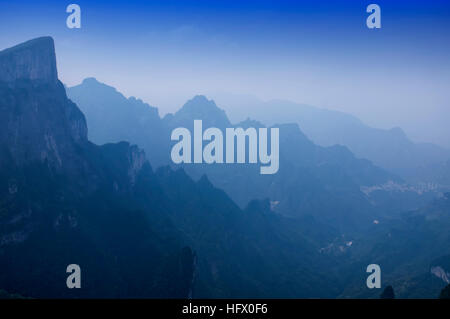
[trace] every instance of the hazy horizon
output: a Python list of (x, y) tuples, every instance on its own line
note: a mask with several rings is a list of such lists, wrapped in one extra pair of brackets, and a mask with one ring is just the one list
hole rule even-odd
[[(67, 4), (54, 1), (18, 1), (12, 4), (0, 0), (0, 48), (4, 49), (38, 36), (49, 35), (55, 39), (60, 79), (68, 86), (78, 85), (84, 78), (91, 77), (116, 88), (127, 97), (134, 96), (158, 108), (161, 114), (175, 111), (194, 95), (201, 94), (213, 99), (220, 93), (252, 96), (261, 100), (281, 99), (344, 112), (354, 115), (371, 127), (384, 128), (401, 127), (412, 140), (419, 142), (430, 142), (450, 148), (449, 108), (450, 92), (450, 50), (450, 6), (444, 1), (429, 3), (422, 1), (377, 1), (382, 10), (382, 30), (370, 30), (365, 26), (367, 2), (343, 1), (338, 3), (330, 1), (293, 3), (289, 1), (245, 1), (238, 4), (227, 1), (195, 1), (113, 2), (100, 1), (94, 4), (86, 1), (77, 1), (82, 10), (82, 28), (78, 30), (68, 29), (65, 24)], [(22, 9), (24, 2), (29, 10)], [(227, 105), (218, 105), (227, 110)]]

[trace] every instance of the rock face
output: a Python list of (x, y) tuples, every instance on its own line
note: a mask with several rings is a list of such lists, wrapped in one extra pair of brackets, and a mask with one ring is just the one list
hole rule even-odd
[(0, 144), (3, 158), (8, 157), (16, 164), (20, 165), (37, 160), (42, 162), (47, 161), (51, 167), (61, 167), (65, 165), (73, 165), (75, 149), (80, 146), (87, 143), (87, 128), (84, 116), (72, 101), (68, 100), (63, 84), (57, 80), (56, 60), (53, 40), (47, 36), (30, 41), (0, 52), (0, 124), (3, 129), (0, 135)]
[(16, 81), (25, 79), (27, 80), (40, 81), (46, 83), (57, 84), (57, 73), (55, 52), (53, 39), (50, 37), (40, 37), (0, 52), (0, 81), (11, 83)]
[[(10, 292), (20, 291), (24, 296), (41, 298), (120, 297), (169, 297), (186, 298), (191, 290), (191, 285), (179, 286), (180, 281), (191, 282), (192, 275), (178, 268), (183, 256), (181, 239), (165, 214), (159, 213), (165, 200), (163, 195), (155, 191), (157, 183), (143, 152), (125, 142), (100, 146), (90, 143), (87, 138), (87, 128), (84, 116), (75, 104), (67, 98), (64, 86), (57, 78), (54, 44), (52, 38), (39, 38), (0, 52), (0, 171), (0, 288)], [(66, 289), (65, 268), (72, 263), (78, 263), (83, 270), (83, 289)], [(159, 203), (158, 210), (153, 208), (152, 203)], [(30, 264), (33, 268), (32, 272), (25, 270)], [(164, 235), (174, 240), (164, 240)]]

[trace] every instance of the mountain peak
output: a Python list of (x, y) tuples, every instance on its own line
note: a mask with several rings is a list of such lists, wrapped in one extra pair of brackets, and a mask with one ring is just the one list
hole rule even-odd
[(186, 109), (190, 112), (208, 112), (212, 110), (218, 110), (222, 111), (217, 106), (213, 100), (209, 100), (203, 95), (196, 95), (185, 103), (181, 110)]
[(215, 105), (215, 102), (212, 100), (208, 100), (208, 98), (206, 96), (202, 95), (195, 95), (190, 101), (198, 103), (210, 103)]
[[(0, 100), (0, 125), (3, 129), (0, 135), (0, 145), (8, 146), (1, 150), (16, 164), (26, 164), (34, 162), (46, 163), (51, 167), (59, 169), (63, 167), (76, 166), (80, 145), (85, 145), (87, 141), (87, 128), (84, 116), (75, 104), (68, 99), (63, 84), (57, 80), (56, 62), (53, 38), (45, 37), (32, 40), (0, 52), (0, 77), (2, 98)], [(45, 84), (44, 90), (38, 86)]]
[(82, 84), (102, 84), (94, 77), (87, 77), (89, 78), (85, 78), (82, 82)]
[(101, 82), (94, 77), (88, 77), (84, 79), (83, 79), (82, 83), (73, 87), (82, 87), (82, 86), (90, 88), (101, 89), (105, 89), (111, 91), (117, 92), (116, 88), (113, 87), (102, 82)]
[(80, 84), (79, 84), (73, 87), (86, 87), (98, 89), (108, 89), (108, 90), (117, 92), (116, 88), (113, 87), (102, 82), (98, 80), (94, 77), (88, 77), (84, 79), (83, 80)]
[(55, 49), (53, 39), (50, 37), (40, 37), (4, 50), (0, 52), (0, 81), (2, 82), (13, 83), (18, 80), (30, 80), (53, 84), (57, 84), (57, 73)]
[(191, 99), (186, 102), (181, 109), (177, 111), (171, 119), (174, 123), (173, 124), (186, 126), (188, 123), (192, 123), (193, 120), (203, 120), (205, 126), (224, 127), (230, 127), (231, 125), (229, 120), (224, 110), (218, 107), (213, 100), (208, 100), (205, 96), (201, 95), (196, 95)]

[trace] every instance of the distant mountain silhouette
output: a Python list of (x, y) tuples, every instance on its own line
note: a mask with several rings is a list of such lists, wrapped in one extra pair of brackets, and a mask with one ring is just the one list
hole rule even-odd
[[(161, 132), (163, 128), (159, 117), (157, 108), (152, 107), (138, 99), (132, 97), (127, 99), (114, 88), (101, 83), (92, 78), (87, 78), (78, 86), (70, 88), (70, 98), (78, 103), (87, 120), (87, 124), (89, 128), (89, 138), (96, 143), (101, 144), (122, 141), (130, 141), (147, 150), (161, 149), (166, 145), (161, 143), (159, 134), (155, 134), (147, 128), (152, 128), (152, 130)], [(167, 163), (167, 154), (169, 154), (169, 150), (165, 151), (147, 153), (153, 165), (159, 166)]]
[(193, 119), (201, 119), (206, 127), (214, 127), (223, 128), (232, 126), (224, 111), (218, 107), (212, 100), (208, 100), (205, 96), (198, 95), (185, 103), (175, 114), (169, 114), (165, 116), (164, 121), (167, 122), (169, 127), (191, 127), (193, 123)]
[[(274, 100), (263, 102), (255, 98), (248, 98), (230, 95), (218, 94), (218, 101), (224, 106), (225, 110), (230, 110), (234, 118), (245, 118), (249, 116), (257, 119), (268, 125), (286, 122), (294, 122), (298, 123), (307, 136), (315, 143), (322, 146), (343, 145), (347, 147), (354, 153), (356, 157), (369, 159), (376, 165), (381, 167), (404, 178), (415, 180), (418, 173), (424, 175), (423, 169), (432, 165), (437, 165), (450, 159), (450, 151), (430, 143), (414, 143), (407, 137), (401, 128), (394, 128), (389, 130), (373, 128), (365, 124), (355, 116), (342, 112), (314, 107), (309, 105), (300, 104), (284, 100)], [(427, 179), (432, 176), (427, 175)]]
[[(216, 189), (217, 195), (214, 200), (221, 207), (234, 207), (225, 215), (202, 215), (202, 209), (197, 210), (190, 205), (173, 217), (194, 238), (202, 234), (198, 239), (206, 251), (212, 252), (207, 247), (217, 242), (219, 234), (228, 240), (242, 237), (242, 242), (251, 243), (257, 251), (259, 246), (272, 247), (280, 252), (271, 251), (270, 256), (277, 259), (278, 253), (289, 252), (284, 250), (290, 241), (278, 245), (266, 243), (267, 235), (271, 238), (281, 230), (292, 234), (283, 238), (295, 238), (294, 242), (308, 242), (313, 245), (301, 246), (308, 250), (314, 247), (324, 257), (316, 259), (316, 267), (323, 271), (328, 262), (335, 263), (329, 268), (338, 273), (344, 285), (340, 285), (332, 278), (328, 277), (338, 288), (340, 297), (379, 297), (379, 291), (371, 295), (361, 283), (361, 278), (366, 278), (365, 268), (369, 263), (378, 262), (383, 266), (383, 275), (395, 284), (397, 297), (435, 297), (443, 281), (427, 271), (435, 259), (448, 253), (447, 234), (448, 223), (446, 201), (442, 199), (417, 210), (422, 205), (432, 199), (425, 191), (408, 189), (399, 178), (374, 165), (368, 160), (356, 158), (346, 147), (338, 145), (324, 147), (314, 144), (300, 129), (297, 123), (275, 124), (280, 130), (280, 171), (274, 175), (260, 175), (257, 167), (248, 164), (234, 165), (185, 165), (174, 173), (180, 178), (167, 178), (166, 173), (172, 171), (167, 167), (157, 169), (157, 175), (162, 177), (164, 189), (170, 195), (170, 203), (181, 201), (203, 203), (207, 199), (182, 191), (187, 189), (195, 191), (197, 187)], [(146, 149), (147, 153), (170, 151), (170, 133), (173, 128), (181, 126), (192, 129), (194, 119), (203, 119), (203, 127), (263, 127), (262, 123), (248, 118), (239, 124), (231, 124), (223, 110), (203, 96), (196, 96), (175, 113), (166, 115), (156, 127), (164, 127), (159, 132), (148, 125), (140, 134), (150, 134), (160, 137), (160, 144), (168, 144), (162, 148)], [(85, 104), (78, 96), (89, 99), (89, 94), (82, 93), (88, 83), (82, 83), (73, 99), (83, 108), (89, 107), (96, 108), (94, 103)], [(253, 219), (244, 221), (237, 217), (243, 212), (233, 203), (221, 201), (229, 196), (244, 209), (244, 216)], [(222, 260), (233, 260), (237, 255), (251, 265), (252, 261), (237, 251)], [(110, 130), (120, 118), (110, 115)], [(202, 232), (196, 234), (192, 225), (201, 225)], [(228, 251), (229, 243), (222, 242), (218, 245)], [(92, 125), (96, 125), (102, 118), (91, 118)], [(434, 212), (442, 212), (434, 223)], [(198, 187), (187, 175), (197, 180)], [(264, 259), (256, 257), (259, 262), (264, 264)], [(242, 233), (236, 233), (235, 229), (242, 229)], [(226, 193), (219, 191), (215, 187), (223, 189)], [(278, 272), (278, 266), (271, 270)], [(71, 97), (71, 87), (67, 91)], [(111, 95), (104, 100), (111, 100)], [(246, 289), (243, 284), (239, 289)], [(310, 264), (311, 259), (304, 264)]]
[[(273, 210), (287, 216), (313, 215), (320, 221), (331, 223), (336, 227), (350, 229), (363, 224), (369, 225), (378, 214), (372, 202), (360, 191), (360, 187), (381, 184), (391, 181), (401, 182), (401, 179), (373, 165), (369, 161), (356, 158), (345, 146), (320, 147), (311, 142), (296, 124), (279, 124), (280, 132), (280, 171), (272, 176), (261, 176), (257, 167), (248, 164), (230, 165), (182, 165), (188, 174), (197, 180), (205, 173), (213, 184), (225, 190), (241, 207), (245, 207), (251, 200), (268, 198), (274, 203)], [(121, 98), (117, 95), (115, 90), (110, 90), (91, 98), (93, 88), (103, 85), (85, 80), (81, 85), (68, 89), (68, 94), (88, 116), (88, 122), (100, 136), (109, 136), (106, 140), (112, 141), (128, 140), (144, 148), (149, 155), (160, 151), (165, 154), (156, 155), (157, 159), (166, 157), (166, 164), (172, 164), (168, 155), (173, 144), (170, 140), (170, 132), (176, 127), (185, 127), (193, 131), (193, 120), (202, 119), (204, 128), (217, 127), (224, 130), (228, 127), (247, 127), (251, 125), (262, 127), (261, 123), (250, 120), (235, 125), (231, 124), (224, 111), (212, 101), (203, 96), (196, 96), (183, 105), (176, 113), (167, 115), (157, 124), (156, 118), (152, 125), (140, 126), (137, 122), (132, 129), (122, 134), (122, 110), (115, 113), (116, 106), (129, 110), (133, 108), (132, 104), (120, 105)], [(151, 136), (159, 138), (158, 145), (166, 145), (162, 147), (153, 147), (145, 142), (140, 143), (143, 136)], [(103, 98), (111, 106), (108, 115), (102, 116), (101, 106), (97, 106), (96, 101)], [(104, 121), (105, 118), (111, 119), (106, 126)], [(106, 139), (93, 139), (97, 143)], [(154, 112), (149, 106), (147, 112)]]

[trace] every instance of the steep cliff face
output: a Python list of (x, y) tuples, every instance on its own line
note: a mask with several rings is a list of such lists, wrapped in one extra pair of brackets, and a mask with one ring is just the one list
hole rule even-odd
[(56, 84), (58, 80), (57, 76), (56, 59), (55, 55), (54, 42), (51, 37), (40, 37), (42, 38), (37, 38), (0, 52), (0, 81), (9, 83), (11, 84), (19, 80), (27, 80), (38, 81), (42, 83)]
[(9, 158), (17, 165), (21, 165), (35, 161), (46, 162), (53, 168), (70, 167), (75, 165), (77, 149), (87, 143), (87, 128), (84, 116), (79, 110), (76, 105), (67, 98), (64, 87), (57, 79), (56, 63), (53, 40), (47, 37), (36, 39), (0, 52), (0, 125), (3, 129), (0, 134), (0, 143), (3, 159)]
[[(178, 283), (187, 275), (179, 270), (182, 254), (179, 235), (164, 213), (164, 195), (157, 191), (157, 183), (143, 152), (125, 142), (100, 146), (90, 143), (87, 138), (87, 128), (84, 116), (75, 104), (67, 98), (64, 86), (57, 78), (54, 47), (52, 38), (39, 38), (0, 52), (0, 288), (12, 293), (19, 292), (28, 297), (187, 297), (191, 287), (180, 287)], [(82, 289), (66, 289), (66, 266), (73, 263), (79, 264), (82, 270)], [(152, 204), (157, 203), (158, 211)]]

